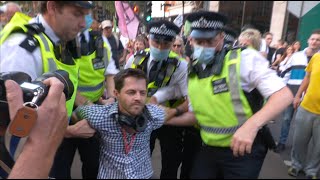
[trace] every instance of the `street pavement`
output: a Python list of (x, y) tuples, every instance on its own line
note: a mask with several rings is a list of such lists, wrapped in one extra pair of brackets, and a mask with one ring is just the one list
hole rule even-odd
[[(293, 126), (294, 128), (294, 119), (291, 125), (287, 143), (285, 151), (284, 151), (279, 154), (272, 151), (269, 151), (266, 157), (262, 168), (258, 179), (295, 179), (296, 178), (289, 176), (287, 172), (288, 168), (286, 164), (290, 164), (290, 156), (292, 144)], [(152, 178), (155, 179), (159, 179), (160, 175), (161, 167), (161, 157), (159, 145), (157, 141), (156, 144), (155, 149), (152, 156), (152, 165), (154, 169), (154, 174)], [(72, 169), (72, 175), (71, 175), (73, 179), (82, 179), (81, 172), (81, 163), (78, 154), (76, 154)], [(281, 115), (275, 119), (274, 123), (267, 124), (269, 127), (273, 135), (275, 140), (277, 141), (279, 137), (281, 126)], [(297, 178), (298, 179), (302, 179), (306, 177), (301, 173)], [(320, 171), (317, 176), (320, 177)]]

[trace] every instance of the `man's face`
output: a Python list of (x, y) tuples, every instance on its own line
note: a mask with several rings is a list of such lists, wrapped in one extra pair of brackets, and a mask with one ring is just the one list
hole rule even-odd
[(106, 37), (110, 37), (112, 33), (112, 27), (106, 27), (103, 29), (103, 33)]
[(90, 28), (94, 31), (99, 31), (100, 29), (99, 30), (99, 25), (98, 21), (94, 20), (93, 21), (93, 22)]
[(171, 49), (172, 45), (174, 41), (163, 41), (156, 39), (149, 38), (149, 44), (152, 46), (161, 50), (167, 49)]
[(182, 49), (182, 42), (179, 40), (177, 38), (173, 44), (172, 49), (175, 53), (180, 54)]
[(269, 34), (270, 35), (266, 35), (265, 39), (267, 46), (271, 46), (270, 45), (273, 39), (273, 36)]
[(138, 79), (134, 77), (127, 77), (124, 82), (124, 86), (119, 93), (116, 89), (115, 94), (118, 100), (119, 104), (119, 110), (123, 113), (132, 116), (136, 116), (142, 113), (143, 109), (145, 105), (147, 96), (146, 81), (145, 79)]
[(320, 48), (320, 34), (312, 34), (308, 40), (308, 47), (312, 49), (313, 50), (319, 50)]
[(141, 41), (136, 41), (134, 45), (135, 52), (136, 51), (144, 50), (145, 48), (145, 46), (143, 42)]
[(52, 17), (53, 19), (51, 26), (56, 34), (61, 40), (68, 41), (74, 39), (78, 33), (79, 32), (86, 26), (85, 19), (85, 15), (89, 14), (89, 10), (77, 6), (71, 5), (67, 5), (61, 8), (57, 7), (52, 1), (53, 5), (52, 7), (48, 9), (48, 15)]

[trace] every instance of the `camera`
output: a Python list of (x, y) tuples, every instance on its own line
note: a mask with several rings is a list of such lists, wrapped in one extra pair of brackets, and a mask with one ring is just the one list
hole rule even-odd
[(6, 95), (5, 80), (13, 80), (19, 84), (22, 90), (23, 94), (23, 102), (31, 102), (39, 106), (43, 102), (47, 95), (50, 88), (41, 82), (46, 79), (51, 77), (55, 77), (61, 81), (64, 85), (64, 89), (63, 91), (66, 97), (66, 100), (68, 100), (72, 97), (74, 90), (73, 84), (69, 78), (68, 72), (61, 70), (55, 70), (57, 71), (45, 73), (41, 76), (35, 80), (31, 82), (31, 77), (27, 74), (23, 72), (15, 72), (17, 71), (0, 73), (0, 118), (1, 116), (0, 126), (7, 126), (10, 121), (7, 101)]

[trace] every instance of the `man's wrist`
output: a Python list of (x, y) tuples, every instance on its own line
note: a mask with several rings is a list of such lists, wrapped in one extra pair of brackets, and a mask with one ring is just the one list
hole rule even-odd
[(176, 110), (175, 116), (179, 116), (183, 114), (183, 113), (182, 109), (181, 111), (178, 107), (174, 109)]

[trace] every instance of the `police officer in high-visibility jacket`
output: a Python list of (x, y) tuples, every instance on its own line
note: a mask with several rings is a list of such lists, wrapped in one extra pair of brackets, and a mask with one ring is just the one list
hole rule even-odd
[[(164, 103), (168, 106), (175, 107), (181, 103), (183, 103), (183, 98), (187, 96), (187, 62), (179, 59), (179, 56), (171, 50), (171, 48), (176, 36), (180, 30), (175, 24), (166, 20), (157, 20), (149, 23), (148, 29), (149, 33), (149, 43), (150, 49), (146, 49), (138, 52), (129, 58), (124, 68), (138, 68), (143, 70), (147, 74), (148, 80), (148, 95), (150, 103), (162, 104)], [(179, 130), (178, 128), (171, 126), (164, 126), (152, 132), (150, 146), (152, 152), (155, 143), (155, 139), (158, 138), (160, 142), (162, 159), (162, 168), (160, 178), (176, 178), (180, 163), (181, 153), (181, 140)], [(182, 93), (177, 99), (182, 98), (182, 101), (166, 101), (168, 100), (173, 100), (165, 98), (167, 94), (167, 88), (175, 86)]]
[[(45, 1), (41, 3), (41, 14), (34, 18), (29, 17), (24, 14), (17, 12), (1, 32), (0, 61), (0, 72), (21, 71), (27, 73), (34, 80), (38, 77), (47, 72), (52, 72), (58, 69), (66, 70), (69, 74), (69, 78), (72, 82), (74, 86), (74, 91), (70, 100), (66, 102), (66, 106), (69, 118), (71, 117), (72, 112), (77, 90), (79, 66), (77, 62), (79, 55), (73, 43), (79, 31), (85, 27), (85, 15), (89, 13), (89, 9), (93, 8), (92, 1)], [(0, 159), (3, 157), (1, 154)]]
[[(190, 35), (194, 50), (193, 52), (188, 81), (189, 112), (185, 113), (178, 118), (171, 119), (170, 122), (174, 123), (178, 121), (183, 124), (198, 122), (200, 127), (200, 132), (202, 140), (202, 146), (198, 153), (192, 170), (191, 177), (195, 179), (222, 178), (258, 178), (259, 173), (267, 151), (267, 144), (265, 141), (264, 125), (271, 120), (290, 104), (293, 99), (292, 94), (282, 81), (277, 77), (276, 73), (268, 68), (268, 61), (255, 50), (251, 48), (236, 48), (226, 52), (226, 48), (223, 48), (224, 36), (222, 29), (228, 19), (220, 13), (201, 11), (189, 15), (188, 18), (192, 25), (192, 31)], [(263, 102), (263, 97), (270, 99), (262, 108)]]
[[(76, 97), (74, 109), (79, 106), (86, 104), (89, 105), (94, 103), (97, 104), (103, 104), (108, 103), (108, 100), (104, 100), (103, 96), (104, 94), (104, 90), (107, 89), (108, 93), (112, 97), (114, 86), (113, 78), (115, 74), (119, 72), (111, 55), (111, 51), (102, 38), (102, 35), (100, 31), (92, 31), (90, 27), (93, 21), (92, 15), (88, 14), (86, 17), (86, 27), (79, 34), (79, 40), (81, 57), (78, 63), (79, 65), (79, 75), (78, 92)], [(57, 153), (56, 154), (55, 161), (51, 170), (50, 177), (57, 178), (65, 178), (67, 179), (71, 177), (71, 168), (76, 151), (78, 150), (82, 164), (82, 177), (85, 179), (93, 179), (97, 178), (99, 165), (100, 139), (95, 133), (96, 132), (82, 126), (83, 121), (77, 119), (74, 111), (74, 115), (70, 124), (72, 127), (84, 127), (80, 129), (72, 128), (71, 133), (67, 133)], [(114, 102), (114, 98), (109, 98), (110, 102)]]

